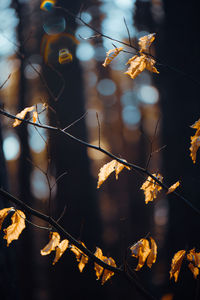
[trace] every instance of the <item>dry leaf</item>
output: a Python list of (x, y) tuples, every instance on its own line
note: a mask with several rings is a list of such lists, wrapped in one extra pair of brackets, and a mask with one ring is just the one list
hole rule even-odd
[(12, 207), (8, 208), (5, 208), (1, 210), (0, 211), (0, 231), (1, 229), (1, 228), (5, 218), (6, 218), (10, 211), (13, 211), (14, 208)]
[(183, 259), (184, 259), (186, 251), (185, 250), (181, 250), (176, 253), (175, 254), (172, 260), (170, 273), (170, 280), (173, 276), (175, 280), (175, 282), (177, 282), (179, 274)]
[(140, 47), (140, 52), (148, 52), (150, 47), (152, 43), (155, 39), (155, 33), (151, 33), (153, 34), (149, 34), (144, 36), (140, 38), (139, 37), (139, 41), (138, 43)]
[[(27, 113), (32, 111), (34, 110), (34, 106), (30, 106), (32, 107), (27, 107), (15, 116), (22, 119), (24, 119)], [(21, 120), (15, 119), (15, 120), (12, 126), (14, 127), (19, 126), (22, 122)]]
[(197, 130), (195, 134), (195, 135), (199, 136), (200, 134), (200, 119), (198, 120), (192, 125), (191, 124), (191, 128), (196, 129)]
[[(101, 276), (103, 271), (103, 267), (99, 265), (96, 263), (94, 263), (94, 269), (96, 273), (97, 279), (98, 280), (99, 280)], [(96, 257), (102, 260), (103, 254), (101, 249), (97, 247), (96, 248), (96, 252), (94, 254)]]
[(49, 237), (50, 239), (49, 243), (40, 251), (41, 255), (47, 255), (49, 254), (56, 249), (57, 245), (58, 246), (60, 242), (60, 235), (56, 232), (51, 232)]
[[(109, 270), (105, 269), (101, 266), (96, 263), (94, 263), (94, 269), (96, 273), (97, 279), (98, 281), (101, 277), (101, 283), (102, 285), (114, 275), (114, 272), (113, 272)], [(103, 256), (102, 250), (100, 248), (96, 247), (96, 252), (94, 254), (95, 256), (104, 262), (111, 266), (116, 267), (117, 267), (115, 262), (113, 258), (109, 257)]]
[(104, 63), (102, 64), (104, 67), (108, 66), (111, 62), (123, 49), (123, 47), (119, 47), (119, 48), (112, 49), (110, 50), (106, 53), (106, 57)]
[(140, 73), (146, 69), (150, 71), (150, 72), (159, 73), (157, 69), (155, 67), (155, 60), (152, 58), (146, 56), (148, 55), (143, 54), (139, 56), (137, 55), (134, 56), (128, 60), (127, 64), (131, 64), (130, 65), (128, 69), (124, 74), (130, 75), (129, 76), (133, 79), (135, 79)]
[(12, 223), (8, 228), (4, 229), (4, 234), (5, 232), (4, 239), (8, 240), (7, 241), (7, 246), (9, 246), (9, 245), (13, 240), (17, 240), (19, 237), (19, 236), (25, 227), (25, 221), (26, 217), (24, 213), (20, 210), (16, 210), (12, 217), (11, 218)]
[(52, 264), (55, 265), (66, 250), (67, 249), (69, 245), (69, 241), (66, 239), (64, 240), (62, 240), (58, 245), (55, 250), (56, 250), (56, 254), (54, 260)]
[(38, 114), (37, 111), (34, 111), (33, 114), (33, 123), (36, 123), (38, 118)]
[[(114, 275), (114, 272), (110, 271), (111, 270), (104, 269), (102, 276), (101, 283), (102, 285)], [(103, 261), (109, 265), (115, 267), (116, 267), (116, 264), (113, 258), (109, 257), (110, 258), (104, 257), (103, 256)]]
[(131, 255), (134, 257), (139, 258), (138, 263), (138, 264), (135, 270), (137, 271), (141, 269), (143, 266), (147, 258), (151, 251), (149, 244), (149, 241), (146, 239), (142, 239), (140, 240), (130, 248), (131, 252)]
[(191, 136), (191, 145), (189, 149), (190, 151), (190, 155), (192, 159), (193, 163), (196, 163), (196, 154), (200, 146), (200, 119), (196, 121), (191, 127), (194, 129), (196, 129), (196, 131), (194, 136)]
[(196, 253), (198, 252), (195, 252), (195, 249), (191, 249), (189, 253), (187, 255), (187, 260), (188, 260), (195, 264), (195, 266), (200, 268), (200, 252)]
[(199, 270), (198, 267), (195, 266), (191, 263), (189, 263), (188, 266), (191, 271), (192, 272), (195, 279), (196, 279), (199, 274)]
[[(159, 184), (154, 181), (156, 180), (154, 180), (149, 176), (146, 181), (145, 181), (140, 189), (142, 189), (144, 191), (145, 197), (145, 202), (146, 204), (151, 201), (152, 201), (157, 197), (158, 193), (162, 188)], [(162, 182), (163, 178), (160, 174), (153, 174), (158, 180)]]
[(147, 261), (147, 265), (150, 269), (151, 268), (153, 263), (155, 263), (157, 255), (157, 246), (154, 239), (151, 237), (150, 236), (151, 246), (151, 250), (148, 256)]
[[(97, 188), (101, 188), (100, 187), (104, 181), (108, 178), (111, 173), (115, 171), (116, 180), (118, 179), (118, 175), (124, 168), (124, 167), (130, 170), (130, 168), (123, 164), (118, 162), (119, 161), (113, 160), (112, 161), (106, 164), (101, 168), (99, 173), (98, 176), (98, 181)], [(125, 160), (124, 160), (125, 162), (127, 161)]]
[(180, 182), (178, 181), (171, 186), (169, 188), (167, 192), (167, 194), (169, 194), (173, 192), (180, 184)]
[[(88, 262), (88, 256), (84, 254), (81, 250), (79, 250), (76, 246), (72, 245), (70, 249), (76, 256), (77, 261), (79, 262), (78, 267), (80, 271), (81, 272), (82, 272), (85, 266)], [(80, 243), (86, 248), (85, 244), (82, 242)]]
[(192, 159), (193, 163), (196, 163), (196, 155), (198, 148), (199, 150), (200, 144), (200, 136), (195, 136), (197, 135), (191, 137), (191, 147), (189, 148), (190, 152), (190, 155)]

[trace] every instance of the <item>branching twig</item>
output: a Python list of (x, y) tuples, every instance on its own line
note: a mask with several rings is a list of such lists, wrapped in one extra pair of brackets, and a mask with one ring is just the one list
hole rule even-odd
[[(76, 142), (89, 148), (91, 148), (98, 151), (103, 153), (109, 157), (113, 159), (114, 159), (120, 163), (129, 167), (134, 170), (151, 177), (152, 179), (166, 191), (168, 191), (169, 187), (165, 184), (160, 181), (157, 177), (152, 174), (147, 170), (135, 164), (127, 162), (101, 147), (93, 145), (78, 138), (69, 133), (62, 129), (57, 127), (47, 125), (43, 125), (38, 123), (33, 123), (32, 121), (23, 119), (15, 116), (7, 112), (1, 108), (0, 109), (0, 114), (1, 114), (12, 119), (17, 119), (21, 121), (29, 124), (35, 126), (49, 130), (59, 133), (63, 134)], [(175, 191), (171, 192), (183, 201), (192, 209), (198, 214), (200, 215), (200, 210), (194, 206), (191, 202)]]
[(133, 283), (135, 288), (147, 299), (155, 300), (156, 298), (149, 293), (135, 278), (133, 278), (121, 268), (111, 266), (101, 260), (94, 255), (90, 250), (85, 247), (72, 236), (50, 216), (44, 214), (32, 208), (19, 199), (18, 199), (7, 192), (1, 189), (0, 190), (0, 196), (4, 198), (5, 200), (13, 202), (23, 210), (30, 214), (35, 216), (42, 220), (43, 220), (49, 223), (52, 227), (56, 229), (56, 231), (68, 239), (71, 244), (74, 245), (86, 255), (93, 261), (104, 268), (124, 277)]

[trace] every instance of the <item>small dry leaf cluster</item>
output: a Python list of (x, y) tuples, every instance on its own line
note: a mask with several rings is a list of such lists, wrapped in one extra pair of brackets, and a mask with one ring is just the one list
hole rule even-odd
[[(98, 178), (97, 189), (98, 187), (99, 189), (102, 184), (109, 176), (112, 172), (116, 172), (115, 173), (116, 180), (118, 180), (118, 176), (120, 172), (124, 169), (124, 167), (130, 170), (130, 167), (127, 166), (115, 160), (113, 160), (103, 166), (100, 170), (99, 175), (98, 173)], [(123, 161), (126, 162), (126, 160)]]
[[(155, 66), (154, 66), (156, 62), (149, 53), (149, 50), (152, 43), (155, 39), (155, 33), (154, 33), (147, 35), (140, 38), (138, 43), (140, 48), (139, 53), (139, 54), (134, 56), (130, 58), (126, 64), (130, 65), (128, 69), (124, 74), (130, 75), (129, 76), (133, 79), (134, 79), (142, 72), (146, 69), (151, 72), (158, 73), (159, 73)], [(109, 50), (106, 54), (106, 58), (103, 64), (104, 67), (108, 66), (117, 55), (122, 51), (123, 51), (123, 47), (119, 47), (118, 49), (117, 47), (114, 49)]]
[(131, 255), (134, 257), (138, 258), (138, 264), (135, 270), (138, 271), (142, 268), (145, 263), (145, 261), (147, 262), (147, 266), (150, 268), (151, 268), (153, 263), (155, 263), (157, 255), (157, 246), (155, 240), (151, 237), (150, 236), (151, 248), (148, 240), (144, 238), (139, 240), (137, 243), (130, 247)]
[(11, 218), (12, 224), (3, 230), (5, 234), (3, 238), (7, 240), (7, 245), (8, 247), (13, 240), (17, 240), (19, 237), (19, 236), (25, 227), (25, 221), (26, 217), (24, 213), (20, 210), (16, 210), (12, 207), (8, 207), (10, 208), (5, 208), (1, 210), (0, 211), (0, 230), (5, 219), (8, 215), (10, 213), (14, 211), (15, 211)]
[(196, 129), (195, 135), (193, 136), (191, 136), (191, 145), (189, 151), (190, 149), (190, 155), (192, 159), (193, 163), (196, 163), (196, 158), (197, 152), (200, 146), (200, 119), (194, 123), (191, 127), (194, 129)]
[[(51, 253), (52, 251), (56, 251), (55, 257), (52, 264), (55, 265), (66, 250), (69, 249), (75, 254), (77, 262), (79, 263), (78, 266), (80, 272), (82, 272), (89, 259), (87, 255), (85, 254), (78, 248), (74, 245), (70, 245), (69, 241), (67, 239), (63, 240), (60, 243), (60, 235), (56, 232), (51, 232), (50, 235), (48, 244), (40, 251), (41, 255), (47, 255)], [(101, 280), (102, 285), (114, 275), (114, 272), (111, 271), (104, 268), (96, 263), (94, 263), (94, 269), (96, 273), (97, 279), (97, 280)], [(97, 247), (95, 252), (94, 255), (101, 260), (111, 266), (116, 267), (117, 267), (115, 262), (113, 258), (104, 256), (101, 249)], [(86, 248), (85, 244), (83, 242), (79, 242), (85, 247)]]
[[(14, 122), (12, 126), (15, 127), (19, 126), (22, 122), (22, 120), (16, 119), (19, 118), (20, 118), (24, 120), (28, 112), (33, 112), (32, 117), (33, 124), (34, 123), (36, 123), (38, 119), (38, 113), (36, 109), (36, 107), (34, 104), (33, 106), (27, 107), (21, 111), (21, 112), (16, 115), (16, 117), (17, 117)], [(43, 107), (46, 107), (46, 104), (43, 104)]]
[[(162, 190), (162, 187), (153, 179), (149, 176), (146, 181), (145, 181), (141, 187), (141, 188), (144, 192), (145, 198), (145, 203), (151, 202), (158, 197), (158, 192)], [(180, 184), (180, 181), (178, 181), (171, 186), (170, 186), (167, 192), (167, 194), (169, 194), (173, 192)], [(163, 176), (158, 173), (159, 174), (151, 174), (161, 182), (163, 181)]]
[(200, 252), (195, 252), (195, 248), (189, 250), (187, 254), (186, 250), (181, 250), (176, 253), (175, 254), (172, 260), (170, 274), (170, 279), (174, 277), (175, 282), (177, 282), (180, 271), (181, 266), (184, 259), (186, 259), (186, 261), (189, 261), (188, 267), (193, 274), (194, 278), (196, 279), (199, 274), (200, 262)]

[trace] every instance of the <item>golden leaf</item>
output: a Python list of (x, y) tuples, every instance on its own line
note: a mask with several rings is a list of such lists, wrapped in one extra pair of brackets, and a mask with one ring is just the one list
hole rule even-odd
[(196, 129), (197, 129), (197, 130), (195, 134), (195, 135), (199, 135), (200, 133), (200, 119), (198, 120), (192, 125), (191, 124), (191, 128)]
[(130, 65), (128, 69), (124, 74), (130, 75), (129, 76), (133, 79), (135, 79), (140, 73), (146, 69), (150, 71), (155, 73), (159, 73), (157, 69), (154, 67), (155, 61), (153, 58), (147, 57), (147, 55), (143, 54), (139, 56), (137, 55), (134, 56), (128, 60), (127, 64), (131, 64)]
[[(106, 164), (101, 168), (99, 173), (98, 176), (98, 181), (97, 188), (101, 188), (100, 187), (104, 181), (108, 178), (111, 173), (115, 171), (116, 180), (118, 179), (118, 175), (124, 168), (124, 167), (129, 170), (131, 169), (127, 166), (115, 160), (112, 160), (112, 161)], [(125, 162), (127, 161), (125, 160), (124, 160)]]
[(174, 275), (175, 282), (177, 282), (179, 274), (183, 259), (184, 259), (186, 251), (185, 250), (181, 250), (176, 253), (175, 254), (172, 260), (170, 273), (170, 280)]
[(191, 263), (189, 263), (188, 266), (191, 271), (192, 272), (195, 279), (196, 279), (199, 274), (199, 270), (198, 267), (195, 266)]
[(5, 218), (6, 218), (10, 211), (11, 211), (15, 208), (11, 207), (9, 208), (5, 208), (1, 210), (0, 211), (0, 231), (1, 229), (1, 228)]
[(37, 111), (34, 111), (33, 114), (33, 123), (36, 123), (38, 118), (38, 114)]
[[(105, 269), (101, 266), (96, 263), (94, 263), (94, 269), (96, 273), (97, 279), (98, 281), (101, 277), (101, 283), (102, 285), (114, 275), (114, 272), (109, 270)], [(96, 247), (96, 252), (94, 254), (95, 256), (104, 262), (111, 266), (116, 267), (117, 267), (115, 262), (113, 258), (111, 257), (109, 257), (103, 256), (102, 250), (100, 248)]]
[[(158, 193), (162, 188), (159, 184), (154, 181), (156, 180), (154, 180), (149, 176), (146, 181), (145, 181), (140, 189), (142, 189), (144, 191), (145, 197), (145, 202), (146, 204), (151, 201), (152, 201), (157, 197)], [(159, 173), (157, 174), (153, 174), (158, 180), (162, 182), (163, 178)]]
[(131, 255), (134, 257), (139, 258), (138, 263), (138, 264), (135, 270), (137, 271), (141, 269), (143, 266), (147, 258), (151, 251), (149, 244), (149, 241), (146, 239), (140, 239), (139, 241), (130, 248), (131, 252)]
[(55, 250), (56, 250), (56, 254), (54, 260), (52, 264), (55, 265), (66, 250), (67, 249), (69, 245), (69, 241), (66, 239), (64, 240), (62, 240), (58, 245)]
[(112, 49), (110, 50), (106, 53), (106, 57), (104, 63), (102, 65), (105, 67), (110, 64), (113, 59), (123, 50), (123, 47), (119, 47), (119, 48)]
[(196, 163), (196, 155), (198, 148), (199, 150), (200, 144), (200, 136), (195, 136), (197, 135), (191, 137), (191, 147), (188, 149), (191, 151), (190, 155), (192, 159), (193, 163)]
[(150, 236), (151, 246), (151, 250), (148, 256), (147, 261), (147, 265), (150, 269), (151, 268), (153, 263), (155, 263), (157, 255), (157, 246), (154, 239), (151, 237)]
[[(103, 271), (103, 267), (99, 265), (96, 263), (94, 263), (94, 269), (96, 273), (97, 279), (98, 280), (99, 280), (101, 276)], [(94, 254), (96, 257), (102, 260), (103, 254), (101, 249), (97, 247), (96, 248), (96, 252)]]
[[(33, 109), (34, 111), (34, 106), (30, 106), (32, 107), (26, 107), (26, 108), (16, 115), (16, 117), (18, 117), (22, 119), (24, 119), (27, 113), (32, 111)], [(21, 120), (15, 119), (15, 120), (12, 126), (14, 127), (19, 126), (22, 122)]]
[(167, 194), (169, 194), (173, 192), (180, 184), (180, 182), (178, 181), (171, 186), (169, 188), (167, 192)]
[(153, 34), (149, 34), (144, 36), (140, 38), (139, 37), (139, 41), (138, 43), (140, 47), (140, 52), (148, 52), (150, 47), (152, 43), (155, 39), (155, 33), (151, 33)]
[(11, 218), (12, 223), (8, 228), (4, 229), (4, 234), (5, 232), (4, 239), (8, 240), (7, 241), (7, 246), (9, 246), (9, 245), (13, 240), (17, 240), (19, 237), (19, 236), (25, 227), (25, 221), (26, 217), (24, 213), (20, 210), (16, 210), (12, 217)]
[[(102, 276), (101, 283), (102, 285), (114, 275), (114, 272), (110, 271), (111, 270), (104, 269)], [(116, 267), (116, 264), (113, 258), (109, 257), (110, 258), (105, 257), (104, 256), (102, 260), (106, 263), (111, 266)]]
[(200, 268), (200, 252), (196, 253), (198, 252), (195, 252), (195, 249), (191, 249), (189, 253), (187, 255), (187, 260), (192, 261), (190, 262), (194, 263), (195, 266)]
[(57, 245), (58, 246), (60, 242), (60, 235), (56, 232), (51, 232), (49, 236), (50, 240), (48, 244), (40, 251), (41, 255), (47, 255), (49, 254), (56, 249)]
[[(80, 272), (82, 272), (85, 266), (88, 262), (88, 256), (84, 254), (81, 250), (79, 250), (76, 246), (72, 245), (70, 249), (76, 256), (77, 261), (79, 262), (78, 267)], [(85, 244), (82, 242), (80, 243), (86, 248)]]

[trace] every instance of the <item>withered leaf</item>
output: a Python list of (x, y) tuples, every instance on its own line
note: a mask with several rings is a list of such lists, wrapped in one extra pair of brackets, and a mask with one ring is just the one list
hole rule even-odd
[(147, 258), (151, 251), (149, 244), (149, 241), (146, 239), (140, 239), (138, 242), (131, 247), (130, 246), (131, 255), (134, 257), (139, 258), (138, 263), (138, 264), (135, 270), (137, 271), (141, 269), (143, 266)]
[(180, 184), (180, 182), (178, 181), (171, 186), (169, 188), (167, 192), (167, 194), (169, 194), (173, 192)]
[(62, 240), (58, 245), (55, 250), (56, 250), (56, 254), (54, 260), (52, 264), (55, 265), (66, 250), (67, 249), (69, 245), (69, 241), (66, 239), (64, 240)]
[(139, 56), (137, 55), (134, 56), (128, 60), (127, 64), (131, 64), (130, 65), (128, 69), (124, 74), (130, 75), (129, 76), (133, 79), (134, 79), (142, 72), (146, 69), (150, 71), (150, 72), (159, 73), (157, 69), (155, 67), (155, 60), (152, 58), (146, 56), (148, 55), (143, 54)]
[[(118, 179), (118, 175), (124, 168), (124, 167), (130, 170), (130, 168), (123, 164), (118, 162), (119, 161), (113, 160), (112, 161), (106, 164), (101, 168), (99, 173), (98, 176), (98, 181), (97, 188), (101, 188), (100, 187), (104, 181), (108, 178), (111, 173), (115, 171), (116, 180)], [(124, 160), (125, 162), (127, 161), (125, 160)]]
[(6, 218), (10, 211), (11, 211), (15, 208), (11, 207), (9, 208), (5, 208), (1, 210), (0, 211), (0, 231), (1, 229), (1, 228), (5, 218)]
[(37, 111), (34, 111), (33, 114), (33, 123), (36, 123), (38, 118), (38, 114)]
[(49, 236), (49, 240), (50, 239), (48, 244), (40, 251), (41, 255), (47, 255), (49, 254), (56, 249), (57, 245), (58, 246), (60, 242), (60, 235), (56, 232), (51, 232)]
[(196, 163), (196, 155), (198, 150), (200, 146), (200, 136), (195, 136), (197, 135), (191, 137), (191, 145), (189, 149), (190, 151), (190, 155), (192, 159), (193, 163)]
[(199, 274), (199, 270), (198, 267), (194, 266), (193, 263), (189, 263), (188, 266), (191, 271), (192, 272), (195, 279), (196, 279)]
[[(27, 107), (15, 116), (22, 119), (24, 119), (27, 113), (32, 111), (34, 110), (34, 106), (30, 106), (32, 107)], [(21, 120), (15, 119), (15, 120), (12, 126), (14, 127), (19, 126), (22, 122)]]
[[(157, 197), (158, 193), (162, 188), (158, 183), (149, 176), (145, 182), (143, 184), (140, 189), (142, 189), (144, 192), (145, 198), (145, 202), (146, 204), (151, 201), (152, 201)], [(160, 176), (159, 172), (158, 174), (153, 174), (158, 180), (162, 182), (163, 178), (161, 174)]]
[(123, 47), (119, 47), (119, 48), (112, 49), (110, 50), (106, 53), (106, 57), (104, 63), (102, 64), (104, 67), (108, 66), (111, 62), (123, 49)]
[(195, 252), (195, 249), (191, 249), (189, 253), (187, 255), (187, 260), (188, 260), (194, 264), (195, 266), (200, 268), (200, 252)]
[(17, 240), (19, 237), (19, 236), (25, 227), (25, 221), (26, 217), (24, 213), (20, 210), (16, 210), (12, 217), (11, 218), (12, 224), (4, 230), (5, 236), (4, 234), (4, 239), (8, 240), (7, 241), (7, 246), (9, 246), (9, 245), (13, 240)]
[(140, 38), (139, 37), (139, 41), (138, 43), (140, 47), (140, 52), (149, 52), (149, 49), (152, 43), (155, 39), (155, 33), (151, 33), (151, 34), (146, 35)]
[(147, 265), (150, 269), (151, 268), (153, 263), (155, 263), (157, 256), (157, 246), (155, 240), (151, 237), (150, 236), (151, 246), (150, 252), (147, 259)]
[(191, 128), (196, 129), (196, 131), (195, 135), (197, 135), (197, 137), (200, 133), (200, 119), (198, 120), (192, 125), (191, 124)]
[[(101, 277), (101, 283), (102, 285), (114, 275), (114, 272), (113, 272), (109, 270), (105, 269), (101, 266), (96, 263), (94, 263), (94, 269), (96, 273), (97, 279), (98, 281)], [(111, 257), (109, 257), (103, 256), (102, 250), (100, 248), (96, 247), (96, 252), (93, 254), (97, 257), (104, 262), (111, 266), (116, 267), (116, 264), (113, 258)]]
[(170, 280), (173, 276), (175, 280), (175, 282), (177, 282), (179, 274), (183, 259), (184, 259), (186, 252), (185, 250), (181, 250), (176, 253), (175, 254), (172, 260), (170, 274)]
[[(81, 250), (76, 247), (77, 246), (72, 245), (70, 249), (76, 256), (77, 261), (79, 262), (78, 267), (80, 272), (82, 272), (85, 266), (88, 262), (88, 256), (84, 254)], [(81, 244), (85, 247), (86, 247), (84, 243), (82, 241)]]

